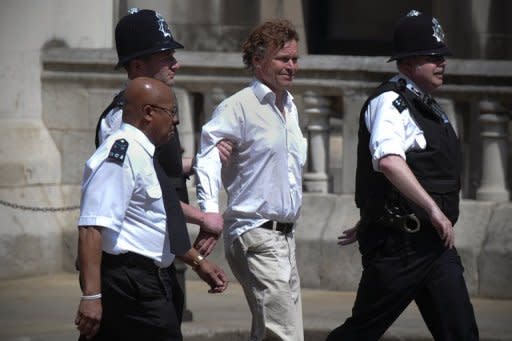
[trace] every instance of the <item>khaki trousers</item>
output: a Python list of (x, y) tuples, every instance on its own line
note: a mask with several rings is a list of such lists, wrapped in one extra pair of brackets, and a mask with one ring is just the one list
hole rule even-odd
[(262, 228), (255, 228), (246, 232), (225, 248), (226, 257), (233, 273), (243, 288), (252, 316), (252, 321), (250, 341), (274, 340), (293, 341), (304, 341), (300, 281), (296, 265), (295, 250), (295, 241), (293, 233), (286, 234)]

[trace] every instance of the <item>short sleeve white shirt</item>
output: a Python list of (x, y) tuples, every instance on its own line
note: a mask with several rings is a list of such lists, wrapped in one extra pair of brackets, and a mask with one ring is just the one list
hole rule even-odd
[[(413, 150), (424, 150), (427, 144), (422, 129), (417, 125), (408, 108), (403, 109), (401, 113), (393, 103), (400, 96), (395, 91), (387, 91), (372, 99), (369, 103), (365, 113), (365, 123), (370, 135), (369, 149), (372, 156), (372, 162), (374, 170), (379, 171), (378, 164), (379, 160), (385, 156), (390, 155), (397, 155), (406, 160), (406, 152)], [(415, 84), (404, 75), (400, 74), (389, 80), (396, 83), (402, 77), (406, 82), (406, 87), (421, 97), (423, 94)]]
[[(105, 140), (87, 162), (84, 171), (82, 183), (82, 191), (79, 226), (102, 226), (103, 251), (112, 254), (118, 254), (130, 251), (153, 259), (158, 266), (167, 267), (174, 261), (174, 255), (170, 252), (169, 241), (166, 226), (166, 217), (161, 190), (153, 164), (154, 146), (140, 130), (126, 123), (122, 123), (119, 129)], [(128, 146), (123, 162), (117, 162), (109, 159), (109, 153), (114, 143), (121, 139), (127, 140)]]

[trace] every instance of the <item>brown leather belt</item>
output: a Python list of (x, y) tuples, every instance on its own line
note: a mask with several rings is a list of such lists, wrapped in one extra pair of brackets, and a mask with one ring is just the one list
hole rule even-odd
[(261, 225), (260, 227), (271, 230), (273, 230), (286, 234), (292, 232), (294, 224), (292, 223), (284, 223), (272, 221), (267, 221), (267, 222)]

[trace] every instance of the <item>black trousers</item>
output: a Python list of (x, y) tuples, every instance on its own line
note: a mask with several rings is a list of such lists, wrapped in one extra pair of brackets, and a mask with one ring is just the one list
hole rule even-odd
[[(135, 340), (182, 341), (180, 322), (182, 312), (177, 313), (173, 295), (181, 293), (173, 267), (162, 269), (157, 268), (151, 259), (132, 253), (114, 256), (103, 253), (101, 273), (102, 277), (102, 299), (103, 313), (99, 331), (92, 341)], [(86, 340), (82, 336), (80, 340)]]
[(327, 337), (327, 341), (362, 340), (367, 341), (378, 340), (411, 302), (415, 301), (423, 318), (436, 341), (466, 341), (479, 339), (476, 321), (463, 276), (463, 268), (456, 249), (445, 249), (434, 227), (423, 225), (420, 232), (414, 234), (373, 226), (361, 232), (358, 237), (363, 261), (363, 271), (351, 317), (346, 320), (344, 324), (333, 330)]

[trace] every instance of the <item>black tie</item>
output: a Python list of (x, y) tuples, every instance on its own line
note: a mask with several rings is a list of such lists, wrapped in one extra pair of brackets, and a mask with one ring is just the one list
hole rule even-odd
[(154, 167), (162, 190), (162, 196), (167, 217), (166, 221), (167, 229), (170, 241), (170, 248), (171, 252), (178, 256), (185, 254), (191, 247), (190, 241), (187, 230), (185, 218), (175, 188), (162, 167), (156, 158), (153, 158)]

